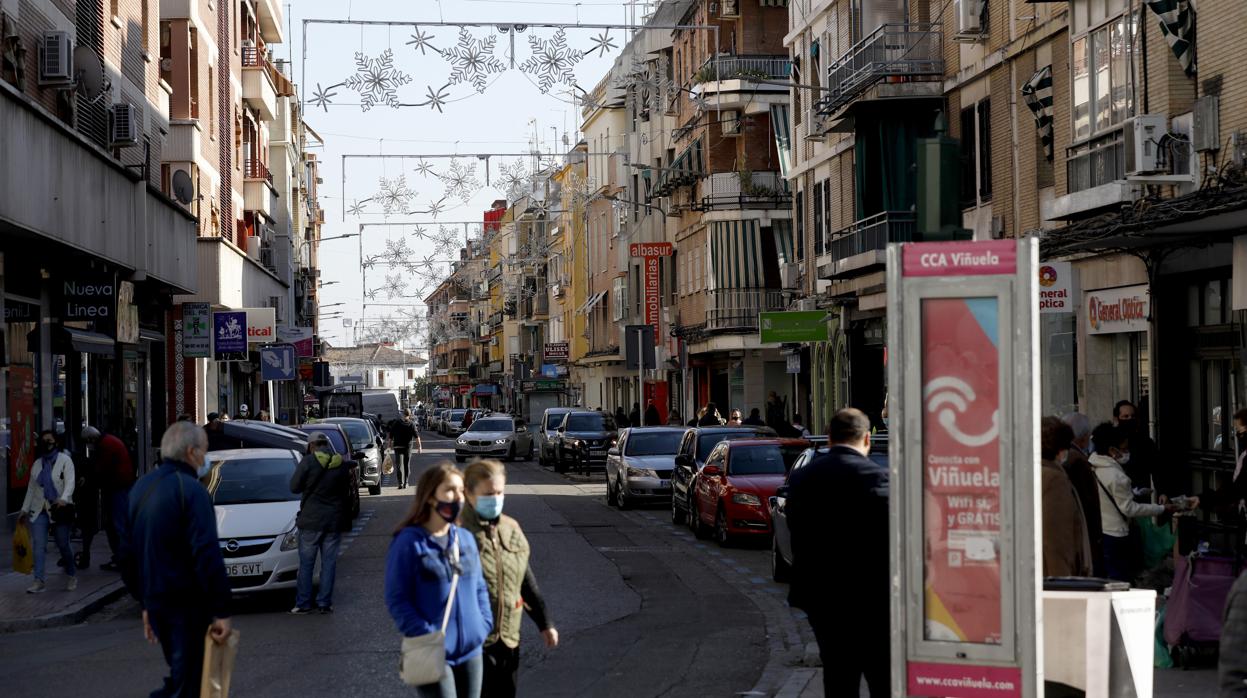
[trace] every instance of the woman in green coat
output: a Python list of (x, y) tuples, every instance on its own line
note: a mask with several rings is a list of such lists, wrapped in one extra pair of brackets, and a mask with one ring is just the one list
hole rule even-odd
[(530, 546), (517, 521), (502, 514), (506, 476), (505, 468), (499, 460), (479, 460), (467, 466), (464, 475), (467, 504), (461, 515), (460, 524), (475, 536), (480, 552), (480, 559), (494, 617), (493, 632), (485, 641), (482, 698), (511, 698), (516, 695), (520, 631), (523, 612), (527, 611), (542, 633), (546, 646), (552, 649), (558, 645), (558, 633), (548, 619), (545, 603), (529, 565)]

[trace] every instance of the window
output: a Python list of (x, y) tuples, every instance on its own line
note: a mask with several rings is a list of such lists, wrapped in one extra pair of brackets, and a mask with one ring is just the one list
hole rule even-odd
[(963, 208), (973, 208), (992, 199), (991, 160), (990, 100), (984, 100), (960, 110), (961, 203)]
[(612, 301), (612, 310), (613, 308), (612, 320), (616, 322), (623, 321), (628, 318), (628, 290), (626, 278), (614, 278), (611, 291)]
[(830, 179), (823, 181), (823, 212), (824, 226), (826, 230), (826, 238), (823, 243), (826, 251), (831, 252), (831, 245), (830, 241), (832, 236), (835, 231), (832, 221), (832, 201), (830, 183)]
[(631, 281), (631, 286), (633, 290), (633, 317), (642, 318), (643, 316), (641, 312), (642, 304), (642, 297), (644, 294), (643, 284), (641, 282), (641, 274), (642, 270), (640, 265), (630, 265)]
[[(1130, 62), (1138, 24), (1137, 15), (1120, 15), (1090, 29), (1074, 39), (1072, 49), (1073, 123), (1074, 140), (1083, 140), (1120, 125), (1133, 114), (1133, 95)], [(1107, 0), (1111, 6), (1114, 0)]]
[(814, 231), (813, 229), (815, 254), (820, 256), (823, 252), (823, 235), (824, 231), (823, 210), (823, 190), (822, 183), (820, 182), (815, 184), (814, 189), (813, 214), (814, 212)]
[(797, 191), (795, 201), (795, 219), (794, 223), (796, 244), (796, 256), (798, 262), (804, 262), (804, 244), (805, 240), (804, 229), (804, 192)]

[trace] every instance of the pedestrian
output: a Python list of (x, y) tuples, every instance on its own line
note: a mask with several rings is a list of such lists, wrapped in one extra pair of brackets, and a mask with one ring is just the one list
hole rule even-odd
[(673, 408), (668, 413), (667, 425), (672, 426), (684, 426), (682, 416), (678, 410)]
[(786, 424), (786, 403), (777, 394), (774, 390), (769, 391), (766, 403), (766, 411), (765, 420), (768, 425), (775, 429), (778, 433), (783, 434), (779, 427), (781, 423)]
[(703, 409), (702, 413), (696, 425), (706, 427), (706, 426), (715, 427), (720, 426), (724, 423), (718, 412), (716, 404), (710, 400)]
[(462, 422), (462, 428), (466, 431), (471, 425), (475, 418), (476, 411), (473, 409), (467, 409), (464, 414)]
[(446, 666), (440, 682), (417, 687), (417, 694), (425, 698), (480, 698), (483, 673), (482, 645), (493, 631), (493, 617), (475, 538), (456, 525), (464, 500), (464, 481), (459, 471), (447, 462), (425, 470), (419, 479), (410, 509), (396, 528), (387, 556), (385, 584), (386, 605), (403, 637), (418, 637), (443, 630)]
[(234, 419), (239, 419), (244, 420), (249, 419), (249, 406), (244, 403), (239, 406), (239, 409)]
[[(785, 509), (791, 537), (792, 569), (789, 604), (806, 612), (818, 644), (823, 665), (824, 696), (857, 696), (863, 674), (872, 698), (890, 696), (890, 659), (891, 633), (888, 622), (891, 604), (889, 569), (889, 469), (866, 458), (870, 448), (870, 420), (862, 411), (848, 407), (834, 414), (828, 427), (830, 449), (790, 475)], [(835, 556), (827, 553), (829, 526), (827, 504), (829, 495), (838, 501), (836, 519), (851, 523), (853, 534), (838, 538)], [(853, 573), (845, 574), (844, 560), (852, 560)]]
[(759, 408), (752, 408), (748, 417), (743, 420), (741, 424), (753, 426), (766, 426), (766, 422), (761, 417)]
[(810, 433), (803, 423), (800, 415), (794, 413), (792, 419), (791, 426), (794, 431), (799, 433), (800, 438), (810, 438)]
[(259, 421), (266, 421), (264, 422), (270, 421), (269, 413), (265, 410), (260, 410), (255, 417)]
[(729, 413), (729, 417), (727, 423), (728, 426), (740, 426), (742, 423), (740, 409), (732, 409)]
[(204, 429), (190, 423), (175, 423), (166, 430), (159, 445), (163, 460), (157, 468), (140, 479), (131, 490), (122, 523), (121, 562), (127, 588), (141, 604), (145, 638), (152, 643), (159, 642), (171, 673), (151, 696), (186, 698), (199, 695), (206, 633), (217, 643), (223, 643), (230, 634), (229, 603), (231, 590), (223, 559), (211, 496), (198, 480), (198, 470), (204, 463), (208, 445)]
[(640, 410), (639, 403), (634, 402), (632, 409), (628, 416), (629, 425), (636, 427), (642, 425), (642, 416)]
[[(100, 566), (102, 570), (117, 571), (120, 547), (120, 532), (118, 525), (135, 479), (135, 472), (128, 448), (119, 438), (110, 433), (101, 432), (98, 428), (88, 426), (82, 430), (82, 438), (92, 449), (92, 473), (99, 490), (100, 500), (102, 504), (103, 522), (111, 554), (111, 560)], [(89, 567), (90, 544), (92, 536), (88, 536), (84, 530), (82, 545), (83, 568)]]
[(228, 419), (228, 415), (220, 414), (216, 412), (212, 412), (207, 415), (207, 423), (203, 426), (207, 433), (210, 452), (211, 451), (230, 449), (239, 447), (239, 440), (227, 437), (224, 432), (224, 424)]
[(1088, 461), (1088, 457), (1091, 452), (1090, 445), (1092, 426), (1088, 417), (1082, 413), (1072, 412), (1062, 416), (1062, 421), (1071, 428), (1072, 441), (1063, 467), (1077, 494), (1084, 516), (1091, 553), (1093, 576), (1103, 577), (1102, 531), (1099, 487), (1092, 467)]
[(1123, 469), (1130, 478), (1136, 499), (1147, 502), (1152, 489), (1160, 496), (1173, 494), (1164, 473), (1160, 472), (1159, 451), (1154, 441), (1149, 437), (1146, 416), (1141, 416), (1136, 406), (1130, 400), (1121, 400), (1115, 404), (1113, 411), (1113, 423), (1126, 432), (1131, 445), (1131, 460), (1129, 466)]
[(644, 416), (644, 422), (645, 426), (661, 426), (663, 423), (660, 412), (654, 403), (650, 401), (647, 406)]
[(322, 615), (334, 612), (332, 602), (338, 554), (342, 531), (349, 530), (351, 517), (351, 469), (355, 464), (334, 453), (327, 434), (317, 431), (309, 437), (308, 452), (296, 467), (290, 482), (290, 492), (302, 495), (296, 521), (298, 530), (299, 564), (295, 605), (289, 613), (304, 616), (312, 611), (312, 590), (316, 559), (319, 553), (321, 564), (316, 608)]
[(483, 459), (468, 465), (464, 472), (466, 503), (461, 518), (463, 529), (475, 536), (493, 615), (493, 630), (485, 642), (483, 654), (484, 663), (482, 696), (489, 698), (513, 698), (516, 694), (521, 623), (525, 610), (541, 632), (546, 648), (557, 648), (559, 636), (549, 619), (545, 601), (538, 587), (530, 565), (530, 546), (518, 522), (503, 513), (505, 497), (506, 471), (502, 463), (493, 459)]
[(34, 583), (25, 590), (32, 595), (46, 591), (46, 548), (50, 530), (65, 563), (65, 571), (68, 577), (66, 590), (73, 591), (77, 588), (76, 566), (70, 540), (74, 516), (73, 500), (76, 484), (75, 468), (71, 456), (60, 449), (56, 435), (51, 429), (39, 433), (39, 455), (31, 465), (29, 483), (19, 516), (19, 522), (29, 523), (33, 550)]
[(418, 439), (418, 434), (411, 420), (409, 413), (404, 412), (402, 418), (394, 419), (390, 426), (389, 433), (389, 444), (394, 452), (394, 463), (398, 489), (405, 489), (410, 478), (410, 449), (412, 441)]
[(1096, 427), (1092, 434), (1095, 450), (1089, 461), (1094, 470), (1100, 492), (1099, 500), (1102, 525), (1102, 544), (1104, 559), (1104, 570), (1107, 577), (1120, 581), (1133, 582), (1139, 556), (1135, 539), (1130, 537), (1130, 519), (1157, 516), (1177, 509), (1171, 504), (1140, 503), (1136, 501), (1131, 486), (1132, 482), (1125, 469), (1132, 461), (1131, 438), (1135, 431), (1105, 422)]
[(1225, 606), (1220, 636), (1220, 649), (1218, 663), (1218, 698), (1247, 698), (1247, 575), (1240, 575), (1230, 589)]
[(622, 406), (617, 406), (613, 416), (617, 429), (629, 428), (631, 424), (627, 415)]
[(1063, 467), (1067, 459), (1073, 438), (1073, 430), (1057, 417), (1046, 417), (1041, 420), (1041, 494), (1042, 516), (1042, 572), (1045, 577), (1090, 576), (1093, 570), (1091, 548), (1081, 504), (1073, 485)]

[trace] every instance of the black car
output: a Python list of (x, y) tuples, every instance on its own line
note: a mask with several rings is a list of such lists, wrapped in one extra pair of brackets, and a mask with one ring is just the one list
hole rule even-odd
[(595, 411), (569, 412), (553, 435), (553, 459), (556, 472), (565, 472), (573, 465), (585, 471), (593, 467), (605, 468), (608, 451), (616, 442), (617, 428), (611, 415)]
[(674, 460), (674, 469), (671, 476), (672, 497), (671, 502), (673, 523), (693, 525), (689, 513), (692, 509), (689, 504), (695, 480), (710, 453), (718, 443), (731, 438), (772, 438), (776, 436), (775, 430), (762, 426), (743, 426), (698, 427), (691, 428), (685, 433)]

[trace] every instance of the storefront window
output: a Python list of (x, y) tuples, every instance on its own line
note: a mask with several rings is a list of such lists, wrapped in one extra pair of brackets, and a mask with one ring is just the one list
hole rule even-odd
[(1076, 347), (1076, 316), (1072, 313), (1062, 314), (1044, 314), (1040, 315), (1041, 331), (1042, 414), (1059, 416), (1077, 410), (1076, 388), (1077, 384)]
[(1113, 334), (1114, 379), (1116, 400), (1129, 399), (1139, 406), (1141, 415), (1147, 417), (1147, 398), (1149, 394), (1149, 368), (1150, 360), (1146, 333), (1139, 332)]

